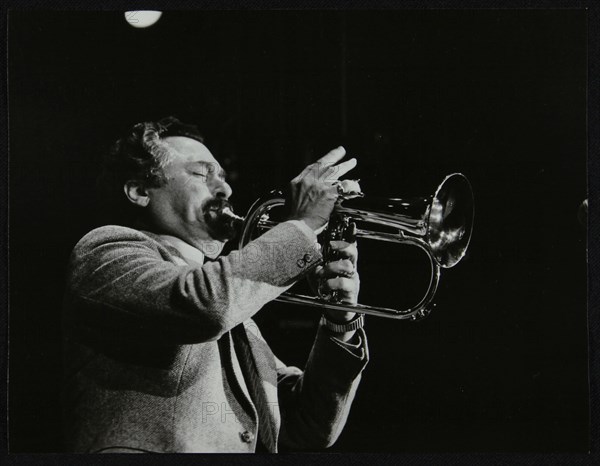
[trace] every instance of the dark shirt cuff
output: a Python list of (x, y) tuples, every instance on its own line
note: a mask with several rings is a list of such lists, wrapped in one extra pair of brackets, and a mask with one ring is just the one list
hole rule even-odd
[(345, 342), (341, 340), (334, 336), (331, 336), (332, 341), (340, 346), (354, 356), (360, 359), (364, 359), (365, 355), (366, 348), (364, 344), (365, 339), (361, 336), (362, 329), (357, 329), (355, 333), (351, 340)]

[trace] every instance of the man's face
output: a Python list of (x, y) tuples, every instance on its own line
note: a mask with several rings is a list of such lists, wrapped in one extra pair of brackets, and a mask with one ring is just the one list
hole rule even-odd
[(229, 236), (210, 207), (218, 206), (232, 194), (231, 188), (224, 179), (225, 173), (211, 153), (202, 143), (187, 137), (175, 136), (166, 138), (162, 141), (167, 145), (171, 155), (164, 169), (166, 183), (161, 187), (147, 189), (149, 200), (147, 208), (152, 222), (161, 232), (176, 236), (193, 245), (209, 240), (226, 241)]

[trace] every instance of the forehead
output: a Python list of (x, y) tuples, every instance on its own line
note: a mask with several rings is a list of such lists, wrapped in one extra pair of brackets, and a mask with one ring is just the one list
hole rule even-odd
[(218, 163), (212, 154), (205, 145), (198, 141), (184, 136), (170, 136), (163, 140), (164, 144), (170, 149), (171, 155), (171, 162), (180, 163), (201, 162), (205, 162), (218, 165)]

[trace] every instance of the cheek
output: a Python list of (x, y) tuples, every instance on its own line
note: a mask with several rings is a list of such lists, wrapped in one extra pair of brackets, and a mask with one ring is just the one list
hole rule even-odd
[(210, 193), (205, 184), (186, 183), (177, 194), (179, 206), (185, 213), (189, 220), (202, 219), (202, 214), (201, 209), (205, 200), (211, 197)]

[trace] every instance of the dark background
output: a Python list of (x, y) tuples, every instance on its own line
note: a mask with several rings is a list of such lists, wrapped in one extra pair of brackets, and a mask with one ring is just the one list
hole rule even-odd
[[(125, 23), (122, 13), (12, 12), (9, 17), (10, 271), (9, 447), (12, 452), (60, 451), (60, 305), (68, 254), (81, 235), (99, 224), (95, 177), (103, 153), (132, 123), (173, 114), (202, 126), (208, 145), (229, 172), (237, 213), (243, 213), (257, 196), (284, 184), (310, 162), (341, 143), (360, 163), (353, 173), (367, 194), (397, 197), (431, 194), (446, 173), (461, 171), (470, 178), (476, 197), (475, 233), (467, 256), (456, 268), (443, 273), (434, 312), (421, 323), (409, 323), (371, 317), (367, 321), (371, 358), (346, 427), (333, 451), (586, 451), (588, 447), (588, 405), (585, 230), (577, 221), (577, 208), (586, 195), (586, 19), (584, 10), (480, 11), (360, 11), (166, 12), (155, 26), (138, 31)], [(423, 258), (409, 247), (392, 248), (366, 242), (360, 244), (361, 302), (409, 302), (422, 278)], [(271, 304), (256, 316), (273, 349), (287, 363), (302, 365), (309, 351), (319, 312)]]

